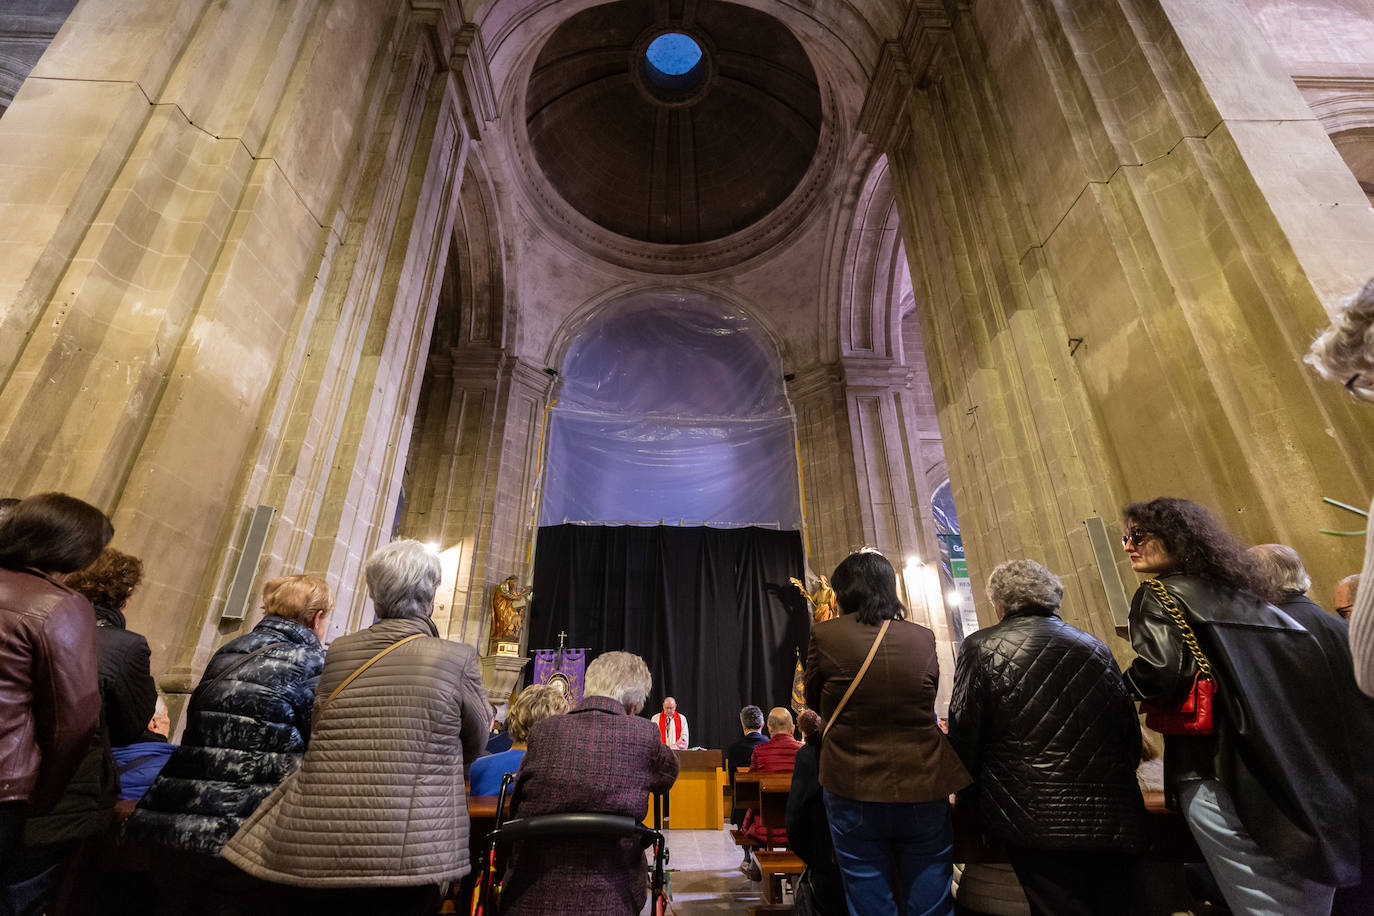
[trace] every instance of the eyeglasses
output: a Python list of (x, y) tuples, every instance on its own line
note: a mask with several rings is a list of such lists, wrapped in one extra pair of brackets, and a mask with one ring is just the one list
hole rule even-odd
[(1353, 610), (1353, 605), (1346, 605), (1344, 606), (1338, 606), (1334, 608), (1337, 615), (1344, 619), (1348, 620), (1350, 617)]
[(1152, 536), (1150, 532), (1137, 527), (1133, 527), (1121, 538), (1123, 548), (1128, 548), (1133, 544), (1138, 547), (1142, 545), (1148, 538)]

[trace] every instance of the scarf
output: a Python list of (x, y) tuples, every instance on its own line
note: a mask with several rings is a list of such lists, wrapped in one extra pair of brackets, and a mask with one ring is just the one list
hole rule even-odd
[[(661, 743), (668, 744), (667, 732), (668, 720), (667, 716), (660, 714), (660, 727)], [(681, 737), (681, 732), (680, 717), (676, 710), (672, 715), (672, 719), (675, 736), (675, 740)]]

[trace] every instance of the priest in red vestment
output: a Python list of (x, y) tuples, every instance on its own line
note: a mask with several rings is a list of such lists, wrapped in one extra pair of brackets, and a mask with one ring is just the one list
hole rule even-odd
[(666, 697), (663, 703), (663, 712), (653, 715), (652, 722), (659, 731), (661, 742), (672, 748), (684, 750), (689, 748), (689, 732), (687, 719), (677, 712), (677, 705), (674, 697)]

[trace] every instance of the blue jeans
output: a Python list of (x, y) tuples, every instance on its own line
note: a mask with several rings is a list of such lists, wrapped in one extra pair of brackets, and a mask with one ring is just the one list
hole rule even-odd
[(1306, 879), (1263, 851), (1246, 830), (1237, 813), (1229, 791), (1216, 779), (1185, 783), (1179, 793), (1182, 812), (1232, 912), (1240, 916), (1282, 916), (1331, 912), (1334, 889)]
[(888, 803), (856, 801), (824, 792), (824, 798), (837, 862), (841, 871), (850, 916), (896, 916), (900, 899), (905, 916), (951, 916), (955, 910), (951, 891), (953, 830), (950, 804), (945, 800), (921, 803)]

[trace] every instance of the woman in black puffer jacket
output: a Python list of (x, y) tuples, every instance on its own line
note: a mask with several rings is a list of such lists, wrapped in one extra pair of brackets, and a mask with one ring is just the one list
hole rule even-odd
[(1146, 844), (1143, 801), (1135, 773), (1141, 757), (1141, 735), (1132, 699), (1112, 654), (1100, 640), (1066, 623), (1058, 615), (1064, 589), (1058, 577), (1033, 560), (1012, 560), (993, 569), (986, 589), (1001, 622), (966, 637), (958, 659), (949, 722), (949, 738), (974, 779), (974, 785), (960, 794), (960, 803), (976, 803), (986, 830), (1002, 840), (1034, 914), (1087, 913), (1115, 916), (1139, 912), (1142, 883), (1140, 852)]
[(210, 659), (199, 687), (192, 693), (184, 737), (131, 817), (125, 832), (131, 842), (152, 843), (212, 858), (265, 797), (297, 767), (307, 744), (317, 682), (323, 666), (324, 651), (319, 639), (334, 602), (324, 581), (304, 574), (274, 578), (263, 587), (265, 616), (252, 631), (226, 644)]

